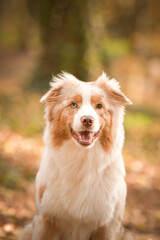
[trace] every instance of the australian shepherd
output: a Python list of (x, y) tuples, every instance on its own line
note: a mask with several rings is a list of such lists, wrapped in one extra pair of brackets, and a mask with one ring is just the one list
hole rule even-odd
[(121, 92), (118, 82), (114, 79), (109, 79), (104, 72), (95, 82), (82, 82), (72, 75), (64, 72), (52, 79), (50, 90), (41, 98), (41, 102), (45, 103), (46, 107), (45, 111), (46, 127), (44, 133), (44, 139), (45, 147), (39, 170), (36, 179), (36, 205), (37, 211), (32, 223), (25, 227), (19, 239), (24, 240), (112, 240), (121, 232), (121, 227), (124, 213), (126, 196), (125, 169), (121, 152), (124, 140), (123, 120), (124, 116), (124, 107), (132, 102)]

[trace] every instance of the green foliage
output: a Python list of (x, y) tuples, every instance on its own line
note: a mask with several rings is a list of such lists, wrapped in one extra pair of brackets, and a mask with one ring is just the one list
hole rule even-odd
[(103, 41), (102, 46), (102, 55), (103, 55), (107, 58), (111, 60), (112, 59), (114, 58), (123, 56), (131, 52), (131, 48), (130, 44), (128, 40), (123, 38), (107, 38)]
[(131, 128), (138, 128), (136, 127), (143, 129), (147, 128), (153, 124), (154, 122), (154, 117), (151, 115), (150, 114), (138, 111), (136, 112), (127, 112), (125, 118), (125, 126), (128, 131)]
[(40, 95), (30, 94), (28, 95), (27, 93), (22, 96), (19, 96), (10, 97), (6, 96), (1, 96), (0, 101), (1, 105), (0, 110), (0, 127), (7, 126), (8, 126), (13, 130), (22, 134), (26, 136), (29, 136), (42, 132), (44, 126), (43, 111), (43, 107), (39, 101), (40, 97)]
[(159, 152), (160, 150), (159, 143), (160, 127), (159, 129), (160, 118), (159, 114), (156, 113), (152, 111), (142, 109), (136, 110), (134, 108), (134, 111), (128, 111), (126, 114), (124, 124), (126, 132), (126, 138), (127, 138), (126, 142), (130, 142), (130, 146), (128, 146), (128, 150), (131, 146), (130, 152), (131, 151), (135, 158), (146, 158), (148, 162), (153, 163), (151, 164), (158, 162), (159, 160)]
[(22, 169), (16, 166), (12, 165), (11, 164), (10, 159), (7, 159), (1, 155), (0, 156), (0, 170), (1, 168), (0, 176), (0, 180), (1, 186), (11, 189), (17, 189), (22, 187), (22, 182), (21, 180), (33, 181), (35, 177), (35, 172), (32, 170)]

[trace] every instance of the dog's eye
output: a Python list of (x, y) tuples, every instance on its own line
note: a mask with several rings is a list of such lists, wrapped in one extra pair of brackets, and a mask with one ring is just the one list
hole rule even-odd
[(98, 103), (96, 106), (96, 108), (101, 109), (102, 108), (102, 104)]
[(69, 105), (73, 108), (76, 108), (77, 107), (77, 103), (73, 102)]

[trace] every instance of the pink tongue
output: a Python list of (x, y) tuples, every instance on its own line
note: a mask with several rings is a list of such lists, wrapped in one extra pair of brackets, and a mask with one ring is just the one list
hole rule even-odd
[(90, 140), (92, 137), (92, 132), (87, 131), (83, 131), (82, 133), (81, 131), (81, 140), (86, 141), (90, 141)]

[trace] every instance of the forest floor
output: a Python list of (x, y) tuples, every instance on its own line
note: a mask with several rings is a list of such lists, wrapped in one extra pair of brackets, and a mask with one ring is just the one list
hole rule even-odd
[[(42, 131), (44, 126), (43, 113), (43, 109), (39, 104), (40, 94), (29, 93), (22, 90), (21, 84), (17, 79), (22, 79), (25, 69), (20, 67), (24, 65), (28, 66), (26, 70), (33, 68), (33, 64), (29, 61), (24, 63), (24, 58), (19, 57), (15, 63), (17, 66), (11, 63), (12, 68), (10, 72), (15, 68), (20, 68), (19, 75), (16, 79), (10, 79), (6, 70), (0, 78), (0, 91), (1, 95), (0, 100), (0, 240), (13, 240), (17, 239), (24, 226), (32, 219), (35, 211), (35, 205), (34, 201), (35, 195), (35, 187), (34, 183), (35, 177), (43, 150)], [(136, 240), (160, 240), (160, 168), (159, 164), (160, 156), (160, 116), (152, 111), (148, 111), (140, 109), (129, 109), (126, 114), (125, 123), (126, 139), (123, 153), (127, 172), (126, 179), (128, 187), (128, 192), (124, 222), (124, 224), (134, 235)], [(3, 69), (7, 68), (5, 65), (5, 60), (3, 57)], [(34, 60), (33, 56), (30, 57)]]
[[(0, 157), (0, 167), (1, 171), (0, 176), (0, 180), (1, 184), (0, 189), (0, 239), (4, 239), (13, 240), (17, 238), (25, 224), (31, 220), (35, 211), (35, 206), (34, 202), (35, 194), (34, 180), (39, 163), (39, 160), (43, 150), (43, 145), (39, 138), (29, 138), (23, 137), (19, 134), (13, 132), (8, 129), (3, 129), (0, 134), (0, 148), (1, 152)], [(135, 159), (128, 150), (126, 144), (124, 152), (124, 156), (126, 160), (127, 175), (126, 179), (128, 187), (128, 193), (125, 216), (124, 225), (133, 232), (136, 240), (158, 240), (160, 235), (160, 173), (160, 168), (157, 163), (152, 164), (148, 163), (141, 159)]]

